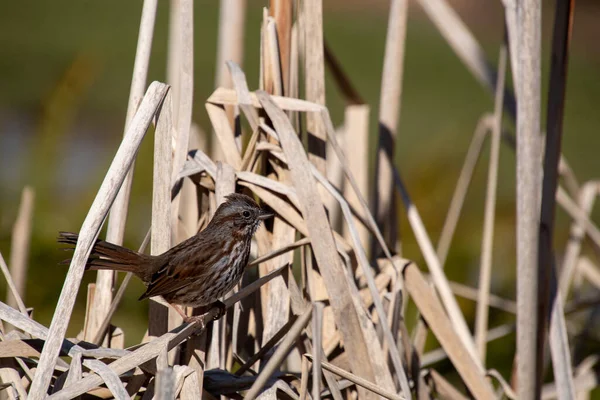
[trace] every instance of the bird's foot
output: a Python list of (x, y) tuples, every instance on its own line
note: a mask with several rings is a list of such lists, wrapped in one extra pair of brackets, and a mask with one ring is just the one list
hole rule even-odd
[(196, 316), (185, 316), (183, 319), (184, 323), (193, 324), (197, 324), (198, 326), (198, 331), (203, 331), (206, 327), (205, 315), (198, 315)]
[(185, 323), (193, 324), (197, 324), (199, 332), (203, 331), (206, 327), (207, 323), (217, 320), (224, 316), (226, 312), (226, 307), (224, 303), (220, 301), (216, 301), (204, 309), (207, 311), (200, 315), (192, 316), (188, 316), (183, 313), (180, 313)]

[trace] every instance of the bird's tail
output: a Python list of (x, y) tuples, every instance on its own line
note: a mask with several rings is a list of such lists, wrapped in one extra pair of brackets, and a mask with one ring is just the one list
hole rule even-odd
[[(132, 272), (139, 276), (144, 267), (148, 262), (148, 256), (131, 250), (121, 246), (110, 243), (100, 239), (97, 239), (86, 265), (86, 270), (113, 270), (127, 272)], [(58, 242), (64, 244), (75, 246), (78, 240), (78, 234), (67, 232), (59, 232)], [(63, 261), (64, 264), (70, 263), (71, 259)]]

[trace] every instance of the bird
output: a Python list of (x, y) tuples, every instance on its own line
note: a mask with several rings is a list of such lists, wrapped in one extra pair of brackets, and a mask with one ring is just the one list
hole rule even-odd
[[(218, 208), (206, 228), (193, 236), (159, 255), (148, 255), (99, 239), (95, 243), (86, 265), (86, 270), (112, 270), (134, 273), (146, 286), (146, 291), (140, 296), (139, 301), (154, 296), (162, 296), (182, 317), (185, 322), (195, 322), (199, 317), (188, 317), (179, 306), (218, 308), (214, 320), (219, 318), (225, 313), (225, 306), (219, 299), (230, 291), (241, 279), (249, 259), (252, 238), (261, 222), (275, 215), (261, 208), (252, 198), (243, 194), (233, 193), (226, 196), (225, 200)], [(67, 232), (59, 232), (58, 243), (76, 246), (78, 234)]]

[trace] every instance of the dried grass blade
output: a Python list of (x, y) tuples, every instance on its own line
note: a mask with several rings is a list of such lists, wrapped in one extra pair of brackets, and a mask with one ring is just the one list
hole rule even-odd
[[(574, 1), (569, 0), (556, 1), (556, 13), (553, 40), (553, 54), (550, 75), (550, 85), (548, 98), (547, 131), (545, 143), (541, 214), (539, 229), (539, 242), (538, 269), (545, 272), (549, 279), (549, 299), (541, 299), (545, 311), (549, 309), (550, 313), (550, 329), (549, 336), (554, 375), (559, 391), (559, 399), (572, 399), (576, 397), (568, 338), (563, 306), (563, 298), (558, 286), (555, 257), (553, 245), (555, 224), (556, 192), (559, 176), (559, 167), (563, 129), (569, 43), (574, 5)], [(545, 328), (547, 315), (542, 314), (539, 318), (544, 318), (544, 323), (539, 326)], [(544, 273), (539, 273), (542, 278)]]
[(310, 245), (310, 240), (306, 237), (295, 242), (277, 249), (269, 253), (259, 257), (249, 263), (247, 267), (252, 267), (276, 257), (280, 255), (288, 252), (305, 245)]
[[(376, 217), (378, 224), (382, 229), (387, 244), (391, 247), (397, 246), (397, 217), (396, 196), (393, 187), (393, 175), (392, 170), (398, 123), (400, 116), (404, 62), (408, 8), (408, 0), (391, 0), (390, 7), (384, 61), (380, 91), (378, 124), (379, 124), (377, 156), (373, 198)], [(377, 245), (373, 249), (378, 252)]]
[(198, 376), (196, 373), (192, 373), (185, 377), (181, 391), (181, 400), (196, 400), (202, 398), (201, 391), (201, 386), (199, 382)]
[(537, 268), (539, 259), (539, 230), (541, 185), (542, 181), (541, 133), (541, 7), (537, 0), (525, 0), (517, 3), (518, 52), (515, 56), (518, 62), (518, 69), (516, 139), (518, 143), (516, 150), (516, 198), (517, 283), (517, 297), (518, 311), (517, 315), (516, 378), (518, 382), (518, 397), (523, 399), (539, 397), (543, 371), (543, 345), (546, 334), (544, 324), (546, 317), (540, 308), (546, 300), (547, 293), (544, 287), (544, 270)]
[[(561, 275), (559, 281), (560, 291), (564, 299), (568, 298), (570, 286), (575, 267), (580, 254), (585, 231), (583, 225), (580, 220), (577, 218), (572, 221), (569, 234), (569, 240), (566, 246), (561, 269)], [(600, 188), (600, 183), (591, 181), (584, 184), (580, 191), (578, 198), (578, 205), (583, 214), (589, 217), (594, 204), (595, 199), (599, 192)]]
[(71, 385), (75, 382), (81, 379), (82, 375), (82, 353), (76, 353), (73, 357), (71, 361), (70, 367), (63, 387), (67, 387)]
[(245, 171), (237, 172), (237, 177), (242, 180), (263, 187), (272, 191), (278, 193), (287, 197), (290, 201), (296, 208), (300, 209), (300, 204), (298, 197), (294, 188), (280, 181), (278, 181), (250, 172)]
[(302, 316), (297, 319), (282, 342), (261, 372), (252, 386), (246, 394), (244, 398), (248, 400), (252, 400), (256, 398), (265, 384), (279, 366), (289, 351), (291, 347), (303, 330), (309, 321), (312, 314), (313, 308), (309, 307)]
[(30, 395), (30, 400), (40, 400), (44, 397), (52, 375), (52, 371), (71, 315), (84, 270), (84, 266), (88, 258), (95, 240), (111, 205), (115, 198), (128, 170), (134, 159), (140, 144), (152, 119), (168, 90), (168, 86), (154, 81), (150, 86), (113, 161), (84, 222), (80, 231), (80, 235), (49, 331), (49, 335), (39, 362), (37, 372), (31, 386)]
[(106, 384), (109, 389), (113, 395), (115, 399), (120, 400), (129, 400), (131, 396), (129, 396), (117, 374), (112, 370), (105, 364), (98, 360), (87, 360), (82, 363), (91, 370), (99, 375)]
[(7, 304), (10, 306), (17, 306), (22, 312), (21, 305), (25, 292), (25, 288), (27, 273), (29, 250), (31, 235), (31, 226), (35, 193), (33, 188), (26, 186), (23, 190), (20, 204), (17, 216), (12, 232), (10, 259), (10, 274), (17, 292), (21, 297), (20, 302), (12, 293), (7, 293)]
[[(359, 193), (368, 194), (369, 178), (368, 173), (369, 157), (368, 148), (369, 126), (369, 119), (370, 109), (368, 105), (360, 104), (362, 105), (351, 105), (346, 107), (344, 121), (346, 139), (345, 144), (345, 153), (350, 155), (351, 151), (356, 151), (348, 166), (353, 175), (356, 179)], [(344, 185), (344, 196), (348, 201), (349, 205), (356, 210), (360, 209), (360, 202), (354, 192), (348, 185)], [(357, 226), (362, 247), (368, 249), (369, 232), (365, 226)], [(344, 237), (350, 242), (350, 234), (344, 225)], [(359, 221), (355, 218), (355, 224)]]
[[(479, 83), (494, 94), (496, 80), (494, 71), (487, 59), (485, 53), (473, 35), (469, 30), (460, 17), (445, 0), (419, 0), (419, 3), (450, 46), (469, 70)], [(516, 115), (516, 108), (514, 96), (509, 92), (504, 93), (504, 99), (505, 106), (511, 115)], [(514, 56), (518, 52), (511, 52)], [(513, 70), (513, 77), (517, 72)]]
[[(322, 0), (306, 0), (302, 3), (303, 21), (302, 25), (304, 40), (304, 59), (305, 95), (306, 99), (320, 105), (325, 105), (325, 83), (324, 60), (323, 23), (323, 9)], [(325, 145), (327, 138), (323, 121), (316, 115), (311, 113), (306, 115), (306, 129), (309, 135), (308, 137), (309, 159), (317, 168), (320, 172), (325, 173)]]
[(429, 372), (430, 377), (433, 381), (433, 385), (435, 388), (437, 393), (442, 399), (455, 400), (467, 400), (468, 398), (461, 393), (440, 374), (437, 371), (432, 369)]
[(573, 201), (562, 187), (558, 186), (556, 193), (556, 197), (557, 201), (569, 215), (583, 226), (587, 234), (592, 241), (594, 246), (600, 250), (600, 230), (586, 214), (584, 211), (579, 208), (577, 204)]
[(188, 161), (184, 165), (177, 179), (179, 179), (199, 173), (204, 171), (210, 176), (215, 179), (216, 175), (216, 165), (205, 153), (198, 149), (190, 151), (188, 157)]
[(157, 400), (171, 400), (176, 398), (175, 378), (175, 374), (173, 368), (169, 367), (158, 371), (156, 375), (155, 396)]
[(392, 256), (386, 244), (382, 234), (370, 211), (369, 207), (360, 190), (360, 188), (348, 166), (349, 164), (345, 156), (342, 148), (337, 141), (336, 138), (335, 130), (328, 111), (326, 108), (321, 108), (321, 116), (325, 124), (328, 139), (340, 162), (347, 178), (353, 189), (363, 209), (362, 211), (369, 225), (384, 253), (387, 258), (392, 262)]
[[(274, 103), (281, 109), (286, 111), (309, 112), (321, 112), (324, 108), (323, 106), (309, 101), (293, 98), (275, 95), (270, 96)], [(239, 103), (236, 91), (232, 89), (221, 88), (217, 88), (207, 100), (207, 103), (222, 105), (235, 105)], [(256, 108), (263, 108), (255, 92), (250, 92), (251, 105)]]
[(321, 378), (322, 372), (321, 368), (322, 356), (322, 340), (323, 318), (323, 313), (324, 305), (320, 302), (316, 302), (314, 305), (314, 312), (312, 322), (312, 335), (313, 357), (314, 361), (312, 371), (313, 382), (312, 395), (312, 399), (320, 399), (321, 387)]
[(300, 400), (305, 400), (307, 397), (309, 391), (308, 390), (308, 377), (310, 373), (309, 372), (310, 368), (308, 358), (304, 357), (302, 359), (301, 378), (300, 391), (299, 389), (300, 397), (299, 395)]
[[(154, 359), (160, 355), (164, 348), (171, 349), (178, 345), (193, 333), (198, 332), (198, 326), (195, 324), (185, 324), (143, 345), (135, 350), (113, 362), (108, 367), (118, 375), (121, 375), (130, 370), (150, 360)], [(48, 397), (47, 399), (66, 399), (71, 399), (84, 393), (101, 384), (103, 379), (96, 375), (90, 375), (76, 382), (72, 385)]]
[(404, 269), (403, 273), (406, 287), (410, 293), (420, 311), (438, 340), (447, 353), (450, 359), (474, 397), (478, 399), (494, 399), (495, 397), (491, 387), (485, 379), (481, 368), (471, 356), (464, 343), (459, 336), (449, 318), (445, 313), (442, 305), (436, 294), (426, 281), (414, 263), (409, 263)]
[(245, 115), (253, 132), (257, 129), (259, 122), (258, 114), (256, 110), (252, 105), (252, 101), (248, 87), (245, 75), (239, 65), (232, 61), (228, 60), (226, 63), (229, 69), (236, 93), (239, 106), (242, 111)]
[(463, 315), (451, 290), (439, 260), (416, 207), (412, 202), (405, 186), (397, 171), (394, 167), (394, 177), (396, 186), (400, 193), (406, 210), (409, 221), (431, 274), (435, 286), (441, 298), (445, 308), (459, 337), (473, 360), (476, 364), (481, 372), (483, 372), (483, 367), (477, 353), (474, 342)]
[[(153, 189), (150, 251), (152, 255), (162, 254), (171, 248), (172, 240), (171, 236), (173, 223), (171, 197), (172, 161), (172, 134), (173, 130), (172, 107), (172, 96), (169, 92), (165, 98), (158, 121), (155, 133), (154, 148)], [(181, 318), (171, 309), (158, 304), (155, 300), (151, 299), (149, 306), (149, 314), (148, 331), (150, 336), (159, 336), (181, 323)]]
[(444, 266), (447, 256), (454, 234), (462, 209), (468, 188), (469, 188), (474, 171), (480, 156), (483, 145), (487, 132), (491, 129), (493, 116), (485, 113), (478, 121), (471, 140), (450, 204), (438, 242), (437, 249), (437, 254), (442, 266)]
[(0, 268), (6, 280), (11, 293), (16, 302), (18, 306), (19, 310), (23, 315), (28, 316), (27, 308), (26, 307), (14, 282), (11, 275), (8, 267), (0, 251)]
[(483, 231), (479, 283), (479, 290), (476, 313), (475, 328), (475, 338), (477, 349), (483, 365), (486, 365), (486, 338), (488, 327), (489, 302), (492, 270), (492, 259), (494, 232), (496, 199), (502, 120), (502, 110), (507, 58), (507, 52), (506, 45), (501, 45), (498, 64), (498, 79), (496, 85), (496, 90), (494, 112), (494, 120), (491, 138), (485, 209)]
[[(334, 365), (327, 362), (322, 361), (321, 364), (323, 368), (341, 377), (349, 380), (360, 386), (388, 399), (393, 400), (405, 400), (406, 398), (387, 391), (383, 389), (379, 386), (373, 383), (368, 381), (361, 377), (344, 370)], [(314, 360), (310, 354), (304, 354), (304, 357), (312, 361)]]
[[(128, 130), (131, 122), (143, 98), (147, 83), (147, 78), (152, 45), (157, 6), (158, 0), (144, 0), (143, 5), (132, 77), (125, 122), (124, 135)], [(93, 301), (91, 305), (89, 322), (87, 320), (86, 340), (90, 340), (99, 335), (102, 322), (108, 314), (111, 306), (112, 293), (115, 277), (115, 272), (110, 270), (97, 271), (96, 287)], [(124, 234), (127, 217), (129, 200), (133, 176), (133, 165), (132, 165), (114, 202), (108, 219), (106, 241), (120, 245), (123, 243)]]
[(226, 307), (229, 308), (237, 302), (259, 289), (260, 287), (274, 278), (282, 274), (283, 271), (288, 268), (288, 265), (286, 264), (275, 270), (274, 270), (267, 275), (261, 277), (255, 281), (241, 289), (230, 297), (224, 300)]
[[(345, 346), (353, 371), (358, 374), (375, 380), (372, 356), (369, 351), (369, 346), (364, 335), (356, 307), (347, 307), (353, 303), (351, 292), (350, 283), (337, 255), (335, 242), (322, 204), (310, 170), (310, 164), (299, 139), (294, 131), (288, 118), (275, 104), (265, 92), (256, 92), (262, 105), (274, 124), (289, 165), (291, 178), (301, 203), (301, 207), (312, 244), (312, 248), (325, 282), (337, 324), (342, 334)], [(340, 279), (343, 275), (347, 279)]]
[(352, 215), (347, 202), (335, 188), (313, 167), (312, 170), (313, 174), (317, 179), (337, 200), (341, 208), (351, 236), (357, 258), (367, 282), (377, 313), (380, 319), (387, 346), (389, 346), (389, 353), (392, 363), (400, 381), (403, 394), (408, 399), (411, 392), (407, 377), (401, 360), (400, 353), (393, 335), (387, 322), (387, 318), (371, 268), (364, 249), (361, 245), (359, 235), (354, 223)]
[(207, 111), (216, 135), (221, 145), (221, 149), (224, 155), (226, 162), (231, 165), (238, 171), (241, 167), (242, 161), (240, 153), (235, 140), (234, 132), (230, 124), (223, 105), (216, 105), (208, 102), (204, 105)]
[(295, 319), (290, 320), (283, 326), (261, 347), (259, 351), (254, 354), (235, 372), (235, 375), (239, 376), (243, 375), (247, 371), (258, 361), (277, 345), (277, 344), (288, 332), (295, 322), (297, 318), (293, 318)]

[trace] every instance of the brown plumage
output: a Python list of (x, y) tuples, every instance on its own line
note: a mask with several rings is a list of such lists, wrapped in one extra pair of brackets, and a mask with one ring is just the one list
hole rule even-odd
[[(186, 306), (197, 307), (212, 305), (221, 305), (218, 299), (232, 289), (241, 278), (249, 258), (251, 239), (261, 221), (273, 215), (260, 208), (252, 198), (242, 194), (229, 194), (224, 203), (219, 206), (213, 218), (205, 229), (162, 254), (154, 256), (147, 255), (98, 239), (95, 244), (85, 269), (93, 270), (111, 270), (131, 272), (140, 278), (146, 285), (147, 289), (140, 299), (156, 296), (161, 296), (169, 303)], [(76, 233), (60, 232), (58, 242), (75, 246), (79, 237)]]

